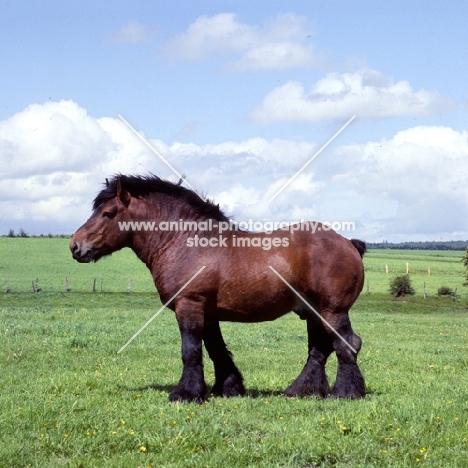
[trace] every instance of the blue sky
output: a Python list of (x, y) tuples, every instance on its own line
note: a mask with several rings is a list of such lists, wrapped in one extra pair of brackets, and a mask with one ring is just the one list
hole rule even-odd
[[(121, 122), (119, 113), (149, 140), (195, 187), (220, 203), (227, 213), (238, 219), (276, 219), (294, 222), (303, 219), (356, 221), (356, 232), (344, 235), (376, 241), (468, 239), (468, 95), (466, 81), (468, 74), (468, 6), (465, 2), (293, 1), (242, 1), (138, 2), (135, 6), (125, 2), (2, 2), (0, 98), (0, 234), (21, 227), (31, 233), (72, 232), (90, 215), (90, 204), (105, 178), (116, 172), (153, 173), (175, 181), (177, 177)], [(266, 199), (284, 183), (354, 114), (357, 118), (270, 204)]]

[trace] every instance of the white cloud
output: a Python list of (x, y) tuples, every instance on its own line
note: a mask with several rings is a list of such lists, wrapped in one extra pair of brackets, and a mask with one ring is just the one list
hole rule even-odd
[(389, 117), (408, 116), (422, 116), (444, 111), (451, 108), (454, 104), (450, 99), (442, 97), (437, 93), (424, 90), (414, 91), (407, 81), (394, 82), (377, 71), (369, 69), (364, 69), (356, 72), (340, 74), (336, 73), (331, 73), (314, 84), (307, 93), (302, 84), (296, 81), (290, 81), (267, 94), (262, 103), (249, 114), (250, 119), (258, 123), (291, 122), (317, 122), (327, 119), (347, 119), (355, 114), (360, 118), (380, 119)]
[[(295, 221), (302, 219), (355, 221), (360, 231), (350, 234), (371, 240), (381, 237), (391, 240), (398, 236), (402, 241), (412, 236), (435, 239), (442, 232), (468, 238), (468, 202), (466, 187), (468, 176), (468, 131), (459, 132), (447, 127), (427, 127), (419, 126), (399, 132), (391, 138), (328, 149), (304, 171), (271, 203), (267, 201), (317, 150), (316, 143), (254, 138), (240, 142), (226, 142), (217, 145), (175, 144), (167, 145), (157, 140), (149, 140), (188, 180), (194, 187), (219, 203), (228, 214), (239, 220), (249, 219)], [(117, 172), (139, 174), (155, 173), (162, 177), (177, 181), (177, 177), (117, 118), (94, 118), (74, 102), (62, 101), (31, 106), (0, 124), (0, 229), (4, 234), (11, 228), (23, 227), (28, 232), (34, 228), (39, 233), (46, 233), (59, 224), (62, 232), (73, 232), (90, 214), (92, 201), (106, 178)]]
[(47, 102), (42, 105), (34, 104), (0, 124), (0, 219), (37, 220), (63, 222), (73, 220), (77, 223), (82, 222), (90, 212), (90, 205), (105, 177), (117, 172), (146, 172), (154, 163), (155, 155), (141, 145), (132, 133), (120, 120), (107, 118), (97, 119), (89, 116), (85, 110), (72, 101)]
[[(426, 126), (418, 126), (397, 133), (393, 138), (359, 145), (342, 146), (335, 155), (343, 162), (344, 170), (332, 179), (336, 186), (345, 185), (350, 188), (374, 201), (372, 211), (367, 218), (368, 223), (379, 221), (381, 234), (385, 237), (400, 233), (402, 238), (422, 234), (436, 236), (440, 233), (453, 233), (458, 231), (468, 238), (468, 199), (466, 188), (468, 177), (468, 131), (459, 132), (448, 127)], [(381, 199), (381, 209), (375, 201)], [(393, 206), (389, 215), (389, 201)]]
[(313, 46), (305, 46), (301, 44), (296, 44), (288, 42), (273, 42), (253, 47), (244, 54), (242, 58), (225, 68), (230, 71), (259, 70), (278, 70), (296, 68), (305, 68), (318, 66), (319, 60), (315, 53)]
[(154, 32), (149, 31), (147, 27), (143, 24), (133, 21), (132, 21), (110, 36), (110, 41), (116, 43), (141, 43), (149, 41), (153, 36)]
[(257, 41), (257, 33), (254, 28), (238, 22), (235, 14), (229, 13), (225, 13), (210, 17), (204, 16), (200, 17), (193, 23), (189, 27), (186, 32), (182, 33), (171, 38), (163, 48), (162, 52), (169, 54), (176, 58), (184, 60), (202, 60), (218, 54), (230, 54), (244, 51), (249, 48), (249, 44)]
[(238, 183), (218, 193), (215, 201), (230, 212), (232, 212), (240, 206), (238, 205), (247, 206), (257, 205), (260, 202), (263, 195), (260, 190), (258, 190), (253, 187), (246, 187), (240, 183)]
[[(0, 215), (2, 228), (9, 219), (23, 221), (25, 229), (30, 221), (44, 222), (44, 233), (51, 222), (67, 223), (69, 232), (84, 221), (90, 213), (91, 202), (106, 178), (117, 172), (146, 174), (150, 172), (175, 180), (176, 176), (118, 118), (94, 118), (72, 100), (32, 105), (0, 124)], [(267, 141), (259, 137), (242, 142), (227, 142), (217, 145), (174, 144), (169, 146), (158, 140), (151, 140), (151, 144), (188, 178), (197, 189), (223, 204), (226, 209), (242, 214), (248, 212), (247, 207), (260, 198), (277, 173), (291, 174), (315, 149), (314, 143), (298, 143), (281, 140)]]
[(232, 57), (238, 57), (235, 61), (226, 66), (226, 70), (232, 71), (255, 70), (275, 70), (295, 68), (305, 68), (319, 66), (324, 62), (324, 58), (315, 52), (314, 47), (307, 42), (310, 37), (310, 29), (305, 18), (291, 13), (279, 15), (275, 18), (268, 21), (262, 26), (252, 26), (239, 22), (237, 15), (230, 13), (222, 13), (211, 17), (203, 16), (190, 25), (186, 31), (170, 38), (160, 52), (180, 60), (198, 61), (217, 56)]
[(34, 104), (0, 124), (0, 156), (4, 162), (0, 167), (0, 179), (29, 175), (46, 174), (56, 171), (80, 171), (95, 160), (101, 158), (107, 153), (112, 142), (102, 130), (97, 121), (87, 115), (86, 111), (70, 101), (62, 101), (58, 103), (52, 102), (41, 105)]
[[(178, 179), (119, 119), (90, 117), (85, 110), (71, 100), (32, 105), (0, 124), (0, 216), (4, 230), (8, 230), (7, 220), (18, 220), (26, 228), (31, 221), (42, 222), (46, 233), (52, 223), (62, 223), (70, 233), (89, 216), (91, 202), (105, 179), (115, 173), (144, 174), (151, 172), (172, 180)], [(297, 170), (316, 150), (315, 143), (254, 138), (241, 142), (227, 142), (217, 145), (173, 144), (169, 146), (158, 140), (149, 140), (181, 173), (185, 173), (190, 184), (217, 202), (230, 214), (243, 219), (247, 217), (289, 219), (292, 213), (302, 212), (297, 201), (297, 194), (309, 190), (318, 190), (312, 171), (301, 176), (277, 204), (268, 206), (267, 195)], [(306, 210), (311, 213), (311, 203)]]

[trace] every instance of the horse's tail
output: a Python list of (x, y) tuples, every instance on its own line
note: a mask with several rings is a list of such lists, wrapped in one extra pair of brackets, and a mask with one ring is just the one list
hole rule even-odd
[(351, 242), (353, 245), (358, 251), (361, 257), (362, 259), (367, 250), (367, 246), (366, 246), (365, 242), (357, 239), (351, 239)]

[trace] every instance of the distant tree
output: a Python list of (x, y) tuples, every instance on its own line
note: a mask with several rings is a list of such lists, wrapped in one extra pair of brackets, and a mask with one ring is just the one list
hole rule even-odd
[(7, 237), (15, 237), (15, 233), (13, 229), (10, 228), (8, 233)]
[(457, 250), (464, 251), (467, 249), (468, 241), (422, 241), (416, 242), (390, 243), (386, 241), (378, 243), (367, 243), (368, 249), (388, 249), (411, 250)]
[(463, 256), (461, 260), (464, 265), (466, 269), (465, 276), (465, 281), (463, 284), (464, 286), (468, 286), (468, 249), (467, 249), (464, 256)]
[(438, 290), (438, 296), (455, 296), (456, 292), (449, 287), (447, 286), (441, 286)]
[(25, 232), (23, 228), (21, 228), (19, 232), (18, 237), (26, 238), (29, 237), (27, 233)]
[(397, 276), (393, 278), (390, 282), (390, 292), (396, 297), (400, 297), (408, 295), (415, 295), (415, 290), (413, 289), (409, 275), (404, 275), (402, 276)]

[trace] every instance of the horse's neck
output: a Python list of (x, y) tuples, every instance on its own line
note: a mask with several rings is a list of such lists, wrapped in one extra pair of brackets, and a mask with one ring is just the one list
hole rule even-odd
[(140, 230), (135, 230), (133, 234), (133, 240), (131, 248), (136, 254), (140, 260), (144, 262), (153, 273), (155, 269), (159, 269), (158, 265), (162, 264), (167, 261), (168, 251), (178, 250), (180, 244), (184, 243), (183, 234), (177, 231), (165, 230), (161, 229), (161, 223), (175, 221), (179, 219), (179, 210), (175, 210), (171, 215), (171, 219), (165, 219), (165, 217), (161, 217), (161, 212), (167, 211), (157, 206), (142, 200), (140, 200), (132, 209), (132, 217), (135, 222), (146, 222), (146, 228), (140, 223)]

